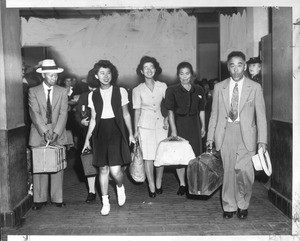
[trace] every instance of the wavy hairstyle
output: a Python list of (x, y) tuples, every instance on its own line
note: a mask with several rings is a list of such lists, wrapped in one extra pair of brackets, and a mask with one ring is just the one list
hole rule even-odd
[(184, 68), (188, 68), (190, 70), (192, 77), (194, 74), (194, 73), (192, 65), (188, 62), (182, 62), (178, 64), (177, 69), (177, 76), (179, 76), (179, 74), (180, 70)]
[(144, 77), (144, 76), (141, 72), (142, 69), (143, 71), (143, 67), (145, 63), (151, 63), (153, 64), (155, 69), (156, 69), (154, 77), (155, 78), (161, 74), (162, 72), (162, 70), (159, 63), (158, 62), (154, 57), (147, 56), (143, 56), (140, 61), (139, 65), (137, 67), (136, 71), (137, 75), (141, 76), (139, 77)]
[(87, 78), (87, 85), (92, 88), (97, 88), (100, 86), (100, 82), (95, 76), (95, 74), (92, 68), (88, 73)]
[(94, 73), (94, 75), (97, 75), (98, 72), (101, 67), (104, 68), (109, 68), (111, 72), (112, 76), (112, 79), (110, 83), (112, 85), (116, 84), (118, 77), (118, 71), (115, 65), (114, 65), (108, 60), (101, 60), (96, 63), (95, 64), (92, 70)]

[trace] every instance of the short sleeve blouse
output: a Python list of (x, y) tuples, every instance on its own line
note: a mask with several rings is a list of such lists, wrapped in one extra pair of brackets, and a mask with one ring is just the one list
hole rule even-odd
[(133, 109), (141, 109), (141, 114), (139, 120), (138, 126), (149, 129), (162, 128), (164, 123), (164, 118), (161, 112), (161, 104), (165, 96), (167, 85), (164, 83), (159, 81), (155, 81), (153, 92), (147, 87), (145, 83), (143, 83), (134, 88), (132, 94), (132, 99)]
[[(112, 108), (111, 103), (112, 89), (113, 91), (112, 85), (109, 89), (101, 90), (103, 89), (94, 90), (96, 91), (100, 91), (100, 94), (103, 100), (103, 109), (101, 118), (107, 119), (105, 118), (111, 118), (115, 117)], [(124, 88), (120, 87), (121, 99), (121, 105), (123, 106), (129, 103), (128, 97), (128, 93), (127, 92)], [(90, 92), (88, 98), (88, 107), (92, 108), (90, 109), (95, 109), (94, 106), (93, 99), (92, 101), (92, 96), (93, 92)]]
[(193, 85), (192, 86), (189, 92), (180, 84), (177, 85), (173, 86), (172, 86), (167, 89), (166, 94), (166, 103), (165, 105), (168, 110), (172, 110), (175, 114), (184, 116), (185, 115), (195, 115), (199, 113), (200, 111), (204, 111), (206, 102), (204, 91), (201, 86)]

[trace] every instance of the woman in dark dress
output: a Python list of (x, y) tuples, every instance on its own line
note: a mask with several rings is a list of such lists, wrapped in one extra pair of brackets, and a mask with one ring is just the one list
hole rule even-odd
[(130, 163), (131, 159), (127, 137), (125, 130), (125, 124), (129, 134), (129, 143), (134, 142), (131, 121), (131, 117), (128, 110), (128, 92), (123, 88), (115, 86), (118, 76), (117, 68), (108, 60), (101, 60), (93, 66), (95, 76), (100, 82), (100, 87), (88, 95), (88, 105), (91, 110), (91, 118), (88, 131), (82, 153), (86, 148), (90, 149), (90, 139), (92, 136), (93, 154), (93, 165), (99, 166), (99, 180), (102, 197), (102, 204), (101, 215), (108, 215), (110, 211), (110, 206), (108, 193), (109, 175), (110, 173), (116, 183), (117, 197), (119, 206), (123, 206), (125, 202), (126, 198), (123, 182), (123, 172), (121, 166)]
[[(81, 127), (78, 131), (78, 149), (81, 150), (84, 144), (85, 140), (88, 130), (88, 128), (91, 116), (91, 112), (89, 107), (88, 106), (88, 96), (91, 92), (95, 90), (100, 86), (100, 82), (99, 81), (95, 76), (92, 70), (91, 69), (88, 73), (87, 79), (87, 83), (89, 91), (85, 92), (82, 93), (79, 98), (78, 102), (76, 106), (75, 119), (77, 123), (77, 125)], [(96, 200), (96, 194), (95, 185), (96, 175), (87, 176), (88, 191), (88, 195), (85, 202), (90, 203)]]
[[(166, 95), (166, 107), (168, 110), (169, 119), (171, 131), (171, 136), (179, 136), (189, 141), (196, 156), (199, 156), (202, 152), (202, 139), (205, 135), (205, 103), (206, 103), (204, 90), (200, 86), (192, 84), (193, 69), (191, 64), (187, 62), (182, 62), (177, 67), (177, 75), (181, 83), (167, 88)], [(178, 167), (176, 170), (180, 183), (179, 189), (177, 193), (179, 195), (184, 195), (186, 192), (186, 182), (185, 177), (186, 167)]]

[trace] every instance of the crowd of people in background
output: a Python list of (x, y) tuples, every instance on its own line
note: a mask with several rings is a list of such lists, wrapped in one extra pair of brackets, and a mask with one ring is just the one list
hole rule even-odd
[[(250, 87), (256, 90), (254, 98), (258, 101), (244, 107), (251, 108), (251, 112), (259, 114), (259, 122), (258, 131), (265, 134), (264, 115), (264, 102), (261, 94), (261, 61), (257, 58), (251, 58), (247, 63), (243, 52), (233, 52), (228, 56), (227, 65), (231, 77), (223, 81), (217, 78), (209, 80), (205, 78), (197, 79), (192, 65), (188, 62), (182, 62), (178, 64), (176, 72), (178, 81), (175, 85), (169, 86), (160, 77), (162, 69), (159, 63), (154, 57), (146, 56), (142, 57), (136, 68), (136, 74), (141, 78), (141, 83), (132, 90), (132, 99), (129, 99), (127, 89), (118, 86), (118, 71), (116, 66), (108, 60), (99, 60), (88, 73), (86, 79), (79, 81), (73, 76), (66, 76), (59, 78), (58, 74), (63, 72), (62, 68), (57, 67), (54, 61), (47, 59), (40, 62), (28, 72), (23, 63), (24, 117), (27, 130), (28, 145), (32, 147), (42, 145), (48, 141), (53, 144), (65, 145), (68, 151), (72, 148), (77, 150), (77, 156), (88, 149), (93, 149), (93, 165), (99, 169), (98, 179), (101, 192), (102, 205), (101, 214), (105, 216), (109, 214), (110, 210), (108, 187), (110, 175), (115, 181), (119, 206), (123, 206), (127, 200), (123, 183), (124, 170), (122, 166), (129, 164), (131, 160), (129, 145), (139, 141), (142, 150), (148, 186), (149, 197), (153, 198), (163, 193), (162, 183), (164, 167), (154, 167), (154, 161), (157, 148), (160, 142), (169, 136), (179, 136), (188, 140), (196, 156), (204, 152), (207, 147), (211, 148), (212, 142), (216, 142), (216, 149), (220, 150), (226, 174), (225, 180), (235, 186), (236, 177), (232, 172), (235, 168), (233, 163), (234, 155), (238, 147), (243, 149), (241, 170), (247, 169), (245, 174), (240, 174), (239, 178), (250, 179), (246, 184), (240, 182), (234, 190), (225, 183), (223, 192), (224, 218), (230, 218), (237, 210), (239, 218), (246, 218), (253, 182), (252, 173), (249, 169), (249, 153), (254, 154), (255, 147), (248, 148), (249, 143), (244, 143), (240, 136), (239, 131), (242, 112), (238, 114), (237, 119), (225, 114), (220, 92), (226, 90), (228, 103), (225, 103), (226, 108), (232, 108), (233, 102), (230, 97), (236, 94), (234, 83), (239, 83), (240, 93), (242, 88)], [(40, 209), (47, 201), (48, 175), (34, 174), (34, 210)], [(64, 204), (62, 194), (62, 180), (63, 171), (51, 175), (51, 201), (61, 208)], [(179, 182), (179, 188), (176, 195), (185, 195), (189, 191), (186, 182), (186, 166), (177, 166), (176, 171)], [(87, 177), (88, 189), (87, 203), (93, 202), (96, 198), (96, 175)], [(53, 109), (49, 118), (48, 103), (53, 103), (60, 94), (58, 109)], [(232, 200), (242, 192), (247, 189), (246, 201), (239, 195), (240, 204)], [(228, 122), (229, 127), (219, 140), (219, 129), (220, 125), (225, 130)], [(47, 112), (38, 101), (46, 103), (40, 96), (45, 96), (47, 100)], [(131, 118), (128, 102), (132, 102), (134, 116)], [(260, 144), (265, 150), (266, 139), (260, 139)], [(238, 140), (232, 148), (230, 141), (232, 137)], [(222, 148), (223, 137), (226, 133), (225, 144)], [(252, 135), (251, 144), (256, 141), (256, 137)], [(256, 121), (254, 117), (250, 115), (251, 123)], [(247, 120), (245, 128), (249, 128)], [(256, 85), (251, 79), (260, 84)], [(83, 117), (82, 112), (88, 113)], [(225, 117), (221, 121), (220, 116)], [(249, 71), (247, 75), (247, 64)]]

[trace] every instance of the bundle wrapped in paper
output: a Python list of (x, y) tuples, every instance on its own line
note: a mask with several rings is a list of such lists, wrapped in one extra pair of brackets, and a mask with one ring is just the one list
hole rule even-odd
[(195, 158), (195, 155), (191, 146), (188, 141), (181, 137), (177, 136), (175, 137), (169, 137), (160, 142), (158, 146), (154, 163), (155, 166), (159, 166), (180, 165), (188, 165), (189, 161)]

